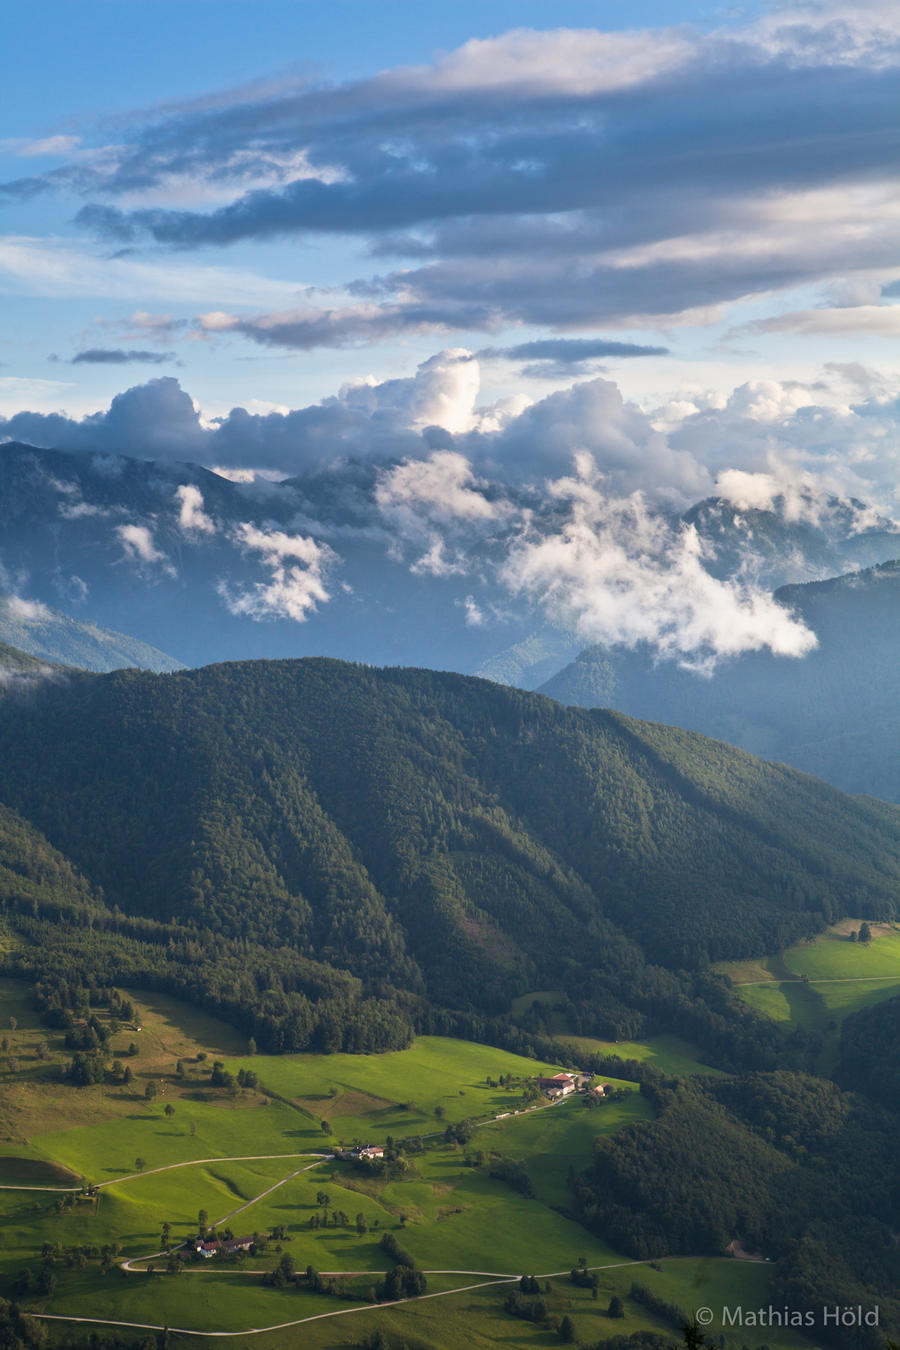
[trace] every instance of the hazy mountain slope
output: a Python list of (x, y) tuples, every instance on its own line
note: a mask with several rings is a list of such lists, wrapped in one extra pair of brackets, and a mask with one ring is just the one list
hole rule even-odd
[(820, 639), (818, 649), (800, 661), (756, 653), (722, 664), (711, 677), (690, 673), (670, 663), (655, 663), (650, 653), (588, 649), (541, 688), (564, 703), (584, 706), (613, 705), (637, 716), (662, 720), (720, 737), (760, 755), (785, 761), (823, 777), (850, 792), (863, 792), (900, 801), (900, 563), (889, 563), (858, 574), (780, 590), (777, 597), (805, 618)]
[(46, 672), (50, 667), (47, 662), (38, 657), (0, 641), (0, 677), (39, 675)]
[(159, 673), (183, 668), (182, 663), (138, 639), (75, 620), (42, 604), (23, 602), (14, 597), (0, 594), (0, 644), (44, 660), (98, 672), (128, 667), (147, 669)]
[(721, 579), (748, 569), (761, 585), (773, 589), (787, 584), (796, 585), (866, 568), (900, 556), (900, 533), (890, 520), (870, 516), (862, 502), (829, 499), (816, 522), (807, 518), (792, 519), (772, 510), (739, 508), (723, 498), (709, 498), (687, 509), (679, 518), (682, 523), (695, 529), (705, 545), (707, 570)]
[[(0, 577), (21, 577), (26, 595), (82, 621), (133, 634), (192, 665), (237, 658), (328, 655), (344, 659), (475, 672), (500, 681), (534, 688), (566, 664), (579, 649), (560, 611), (505, 581), (503, 569), (526, 515), (535, 537), (560, 531), (568, 508), (553, 494), (514, 479), (479, 483), (478, 511), (463, 493), (462, 512), (428, 517), (427, 504), (385, 493), (386, 479), (397, 464), (336, 460), (329, 468), (280, 482), (236, 483), (196, 465), (36, 449), (19, 443), (0, 443)], [(882, 521), (863, 522), (853, 506), (831, 502), (818, 525), (785, 519), (776, 511), (740, 512), (725, 502), (710, 498), (671, 522), (692, 526), (703, 541), (704, 566), (718, 577), (749, 573), (768, 586), (820, 577), (900, 555), (898, 537)]]
[[(441, 570), (412, 572), (415, 553), (398, 557), (395, 529), (376, 507), (376, 467), (342, 462), (333, 473), (275, 483), (235, 483), (196, 465), (58, 452), (9, 443), (0, 446), (0, 562), (10, 576), (27, 576), (28, 596), (104, 627), (141, 634), (142, 639), (196, 666), (224, 659), (325, 654), (346, 659), (474, 670), (480, 663), (546, 625), (526, 604), (514, 602), (494, 581)], [(274, 574), (279, 566), (279, 536), (311, 538), (325, 550), (322, 584), (328, 598), (288, 618)], [(490, 611), (491, 600), (502, 599), (502, 618), (489, 625), (470, 622), (469, 595)], [(186, 489), (199, 504), (193, 514), (182, 511)]]

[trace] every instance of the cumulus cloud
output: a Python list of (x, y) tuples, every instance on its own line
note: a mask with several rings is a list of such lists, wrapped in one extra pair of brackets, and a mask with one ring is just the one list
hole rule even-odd
[(174, 377), (165, 376), (131, 388), (115, 396), (107, 412), (99, 412), (77, 420), (58, 413), (20, 412), (0, 421), (0, 435), (5, 439), (18, 439), (40, 446), (151, 458), (186, 460), (202, 459), (207, 438), (192, 400)]
[(236, 529), (235, 540), (244, 551), (258, 554), (262, 562), (270, 571), (270, 580), (232, 590), (226, 582), (219, 583), (219, 592), (230, 612), (257, 620), (284, 618), (302, 623), (331, 597), (324, 584), (325, 570), (337, 561), (337, 557), (328, 546), (313, 539), (276, 530), (267, 531), (249, 523), (243, 523)]
[(588, 450), (607, 475), (614, 492), (628, 492), (639, 488), (680, 502), (706, 495), (713, 482), (703, 463), (689, 450), (674, 449), (665, 435), (656, 429), (651, 418), (635, 404), (625, 400), (614, 382), (596, 378), (552, 394), (522, 411), (494, 437), (485, 437), (472, 448), (484, 458), (484, 463), (503, 477), (534, 479), (568, 470), (575, 450)]
[[(93, 452), (84, 458), (106, 481), (95, 503), (76, 467), (50, 481), (63, 516), (120, 510), (117, 535), (127, 557), (140, 567), (171, 568), (154, 531), (164, 517), (180, 527), (184, 548), (200, 543), (216, 529), (217, 545), (237, 547), (266, 572), (259, 583), (224, 580), (219, 593), (236, 614), (304, 621), (329, 600), (336, 549), (380, 548), (418, 576), (455, 579), (453, 603), (470, 590), (469, 626), (488, 624), (510, 590), (589, 640), (651, 645), (661, 654), (702, 666), (736, 651), (766, 646), (786, 656), (808, 650), (809, 635), (753, 585), (755, 546), (751, 530), (732, 529), (721, 557), (694, 531), (673, 525), (685, 507), (715, 494), (733, 513), (772, 512), (787, 525), (825, 531), (819, 542), (844, 541), (834, 557), (857, 556), (843, 547), (857, 535), (896, 532), (897, 484), (900, 479), (900, 388), (896, 377), (853, 363), (833, 364), (807, 383), (771, 380), (746, 382), (726, 397), (692, 388), (676, 392), (663, 409), (644, 409), (627, 400), (610, 379), (587, 380), (535, 402), (483, 408), (478, 403), (478, 361), (465, 349), (438, 353), (406, 379), (355, 381), (316, 405), (288, 412), (235, 409), (222, 420), (202, 420), (190, 396), (172, 379), (155, 380), (119, 395), (108, 410), (80, 421), (22, 413), (0, 425), (0, 435)], [(119, 452), (223, 466), (234, 479), (234, 514), (208, 513), (201, 488), (169, 470), (161, 505), (141, 520), (116, 505), (111, 485), (125, 464)], [(266, 481), (277, 470), (288, 482)]]
[(693, 526), (675, 530), (659, 515), (649, 511), (640, 493), (618, 500), (607, 495), (605, 485), (588, 453), (577, 455), (577, 474), (549, 483), (549, 492), (567, 507), (567, 518), (557, 531), (541, 534), (527, 531), (511, 551), (503, 576), (512, 590), (535, 598), (558, 621), (561, 617), (585, 642), (634, 647), (644, 644), (664, 658), (673, 658), (697, 670), (709, 670), (719, 658), (766, 648), (781, 656), (801, 657), (817, 645), (815, 636), (806, 626), (764, 592), (737, 580), (719, 581), (704, 570), (702, 542)]
[(123, 547), (124, 554), (127, 559), (136, 563), (149, 565), (160, 564), (168, 575), (174, 576), (175, 572), (165, 554), (156, 547), (152, 529), (148, 526), (132, 524), (115, 527), (115, 533)]
[(215, 533), (216, 528), (212, 520), (204, 511), (204, 501), (202, 493), (196, 485), (186, 484), (178, 487), (175, 494), (179, 507), (179, 526), (187, 535), (210, 534)]
[(421, 519), (425, 516), (438, 520), (490, 521), (502, 514), (503, 504), (489, 498), (480, 490), (469, 462), (461, 453), (450, 451), (435, 451), (423, 460), (407, 460), (383, 472), (376, 488), (376, 502), (383, 512), (393, 515), (402, 513), (411, 519)]

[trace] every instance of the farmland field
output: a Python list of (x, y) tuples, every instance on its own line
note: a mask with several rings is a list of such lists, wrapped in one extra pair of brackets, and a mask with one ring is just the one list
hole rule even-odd
[[(653, 1114), (634, 1084), (611, 1078), (627, 1095), (587, 1110), (580, 1096), (525, 1111), (521, 1083), (540, 1071), (559, 1068), (472, 1043), (423, 1036), (408, 1050), (377, 1056), (250, 1056), (237, 1033), (171, 1000), (133, 995), (137, 1018), (121, 1039), (140, 1041), (132, 1084), (76, 1088), (60, 1080), (65, 1048), (30, 1015), (21, 989), (7, 980), (0, 993), (16, 1022), (13, 1038), (20, 1070), (7, 1074), (6, 1135), (0, 1155), (6, 1185), (100, 1186), (94, 1197), (51, 1190), (0, 1190), (3, 1237), (0, 1278), (10, 1280), (54, 1252), (55, 1287), (50, 1295), (32, 1295), (25, 1305), (48, 1314), (230, 1332), (304, 1319), (304, 1346), (350, 1346), (378, 1325), (432, 1347), (546, 1344), (547, 1334), (504, 1313), (503, 1300), (521, 1272), (552, 1278), (550, 1313), (570, 1311), (581, 1337), (595, 1339), (644, 1327), (665, 1330), (659, 1319), (628, 1297), (635, 1274), (689, 1312), (701, 1293), (710, 1304), (730, 1290), (764, 1292), (771, 1274), (763, 1267), (733, 1261), (665, 1262), (657, 1269), (633, 1263), (584, 1229), (569, 1212), (568, 1169), (587, 1166), (594, 1140)], [(393, 1309), (372, 1307), (369, 1290), (392, 1264), (380, 1242), (390, 1232), (427, 1275), (429, 1298)], [(184, 1262), (180, 1274), (168, 1274), (166, 1250), (196, 1237), (201, 1214), (207, 1226), (259, 1237), (258, 1250), (227, 1263)], [(645, 1060), (671, 1073), (708, 1072), (686, 1043), (662, 1036), (646, 1043), (575, 1042), (575, 1050)], [(359, 1272), (357, 1299), (261, 1284), (287, 1254), (298, 1271)], [(383, 1141), (389, 1133), (410, 1143), (402, 1168), (386, 1176), (331, 1156), (338, 1138)], [(209, 1069), (216, 1058), (234, 1075), (241, 1068), (258, 1074), (258, 1088), (213, 1088)], [(520, 1164), (535, 1193), (530, 1197), (490, 1173), (496, 1158)], [(567, 1272), (580, 1260), (598, 1271), (598, 1298), (569, 1282)], [(287, 1328), (233, 1343), (288, 1350), (298, 1333)], [(604, 1311), (614, 1293), (625, 1298), (626, 1315), (613, 1324)], [(467, 1144), (443, 1136), (464, 1121), (472, 1122)], [(773, 1350), (788, 1350), (802, 1341), (768, 1336)], [(97, 1267), (102, 1247), (110, 1252), (106, 1274)], [(52, 1340), (66, 1324), (49, 1323)]]
[(822, 1035), (820, 1070), (828, 1072), (836, 1057), (840, 1023), (850, 1014), (900, 994), (900, 931), (893, 925), (871, 923), (872, 940), (869, 944), (851, 940), (850, 934), (857, 932), (862, 920), (843, 920), (810, 942), (799, 943), (779, 955), (752, 961), (721, 963), (715, 968), (730, 977), (737, 992), (750, 1006), (781, 1023), (792, 1024)]

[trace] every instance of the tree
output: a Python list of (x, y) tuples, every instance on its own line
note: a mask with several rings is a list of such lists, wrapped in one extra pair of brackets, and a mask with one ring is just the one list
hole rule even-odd
[(146, 1165), (145, 1160), (140, 1156), (136, 1158), (134, 1163), (135, 1171), (139, 1172), (143, 1171)]
[(144, 1094), (146, 1101), (152, 1101), (158, 1096), (159, 1090), (157, 1083), (152, 1079), (145, 1084)]
[(128, 1085), (132, 1082), (134, 1076), (130, 1066), (126, 1065), (123, 1070), (122, 1079), (123, 1084)]
[(170, 1225), (166, 1220), (162, 1225), (161, 1239), (163, 1248), (168, 1248), (170, 1237)]
[(330, 1135), (332, 1131), (329, 1121), (326, 1119), (322, 1119), (320, 1122), (320, 1126), (321, 1130), (324, 1135)]
[(610, 1300), (607, 1311), (607, 1316), (611, 1318), (624, 1318), (625, 1312), (623, 1301), (618, 1295), (614, 1295)]
[(175, 1112), (175, 1107), (170, 1103), (166, 1103), (164, 1110), (166, 1117), (170, 1119), (174, 1116)]
[(558, 1335), (561, 1342), (570, 1344), (575, 1342), (576, 1338), (576, 1334), (574, 1322), (567, 1313), (562, 1319), (558, 1327)]
[(257, 1052), (257, 1044), (254, 1038), (251, 1036), (248, 1042), (248, 1051), (249, 1055), (254, 1056)]
[(200, 1209), (198, 1215), (198, 1228), (202, 1234), (206, 1231), (208, 1224), (208, 1212), (204, 1209)]
[(860, 927), (858, 935), (858, 940), (863, 943), (867, 944), (871, 942), (872, 938), (871, 928), (867, 922), (863, 922)]

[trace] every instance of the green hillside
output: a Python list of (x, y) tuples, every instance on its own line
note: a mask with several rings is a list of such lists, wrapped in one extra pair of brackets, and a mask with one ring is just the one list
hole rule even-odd
[[(161, 676), (131, 671), (102, 676), (74, 675), (0, 707), (1, 799), (84, 877), (94, 918), (60, 927), (60, 906), (6, 891), (23, 973), (58, 984), (62, 970), (187, 994), (233, 1020), (268, 1050), (401, 1049), (417, 1031), (493, 1040), (510, 1031), (510, 1001), (532, 990), (564, 988), (569, 1033), (611, 1040), (674, 1032), (700, 1044), (713, 1064), (771, 1063), (778, 1029), (731, 999), (726, 982), (703, 973), (707, 962), (779, 950), (848, 911), (893, 916), (900, 868), (897, 808), (848, 798), (811, 778), (694, 735), (607, 713), (563, 709), (550, 700), (465, 677), (309, 660), (231, 664)], [(523, 1049), (559, 1028), (546, 1004), (525, 1000), (510, 1049)]]

